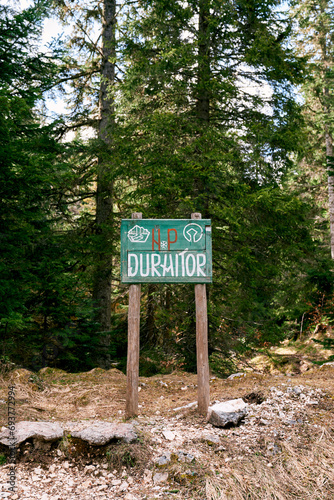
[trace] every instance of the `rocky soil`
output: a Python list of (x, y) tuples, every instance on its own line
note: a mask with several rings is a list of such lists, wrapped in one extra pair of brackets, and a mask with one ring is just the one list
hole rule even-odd
[[(74, 437), (75, 433), (88, 427), (98, 420), (106, 422), (124, 422), (125, 376), (116, 370), (105, 371), (97, 369), (87, 374), (70, 375), (59, 370), (45, 369), (37, 376), (24, 370), (13, 371), (1, 384), (0, 400), (1, 424), (6, 427), (6, 387), (15, 382), (17, 420), (60, 422), (65, 429), (71, 429), (62, 440), (44, 448), (29, 440), (19, 446), (16, 467), (16, 489), (14, 493), (7, 490), (10, 464), (0, 466), (0, 498), (32, 500), (111, 499), (135, 500), (161, 498), (202, 499), (332, 499), (334, 488), (334, 367), (329, 365), (294, 376), (250, 374), (225, 380), (212, 377), (210, 383), (211, 404), (241, 397), (247, 404), (247, 414), (238, 426), (224, 428), (213, 426), (197, 413), (196, 406), (190, 404), (196, 401), (196, 376), (182, 373), (140, 379), (140, 415), (130, 422), (139, 438), (129, 444), (118, 440), (102, 446), (85, 445)], [(0, 459), (6, 455), (6, 449), (2, 448)]]

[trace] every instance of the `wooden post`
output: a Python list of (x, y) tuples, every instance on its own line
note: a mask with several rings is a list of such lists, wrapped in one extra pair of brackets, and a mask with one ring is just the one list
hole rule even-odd
[[(210, 400), (209, 375), (208, 346), (208, 332), (207, 311), (206, 284), (195, 284), (195, 291), (196, 317), (196, 340), (197, 362), (198, 397), (198, 406), (199, 412), (206, 416)], [(201, 219), (201, 213), (191, 213), (191, 219)]]
[[(126, 404), (126, 417), (129, 418), (133, 417), (138, 414), (138, 394), (139, 372), (139, 357), (140, 335), (140, 306), (141, 284), (137, 285), (129, 285), (129, 292), (128, 323), (128, 337), (127, 360), (127, 381)], [(142, 219), (142, 213), (132, 213), (132, 219)]]

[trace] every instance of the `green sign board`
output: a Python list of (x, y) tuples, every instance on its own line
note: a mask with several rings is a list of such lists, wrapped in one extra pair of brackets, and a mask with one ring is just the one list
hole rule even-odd
[(121, 283), (143, 283), (147, 282), (168, 283), (212, 283), (212, 255), (211, 232), (211, 221), (207, 219), (175, 219), (164, 220), (150, 219), (124, 219), (121, 225)]

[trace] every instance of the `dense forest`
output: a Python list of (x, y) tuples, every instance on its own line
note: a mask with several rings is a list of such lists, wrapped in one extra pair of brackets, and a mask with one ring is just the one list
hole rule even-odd
[[(212, 221), (213, 261), (213, 283), (208, 286), (209, 356), (211, 369), (221, 376), (233, 368), (234, 360), (248, 351), (302, 335), (314, 320), (327, 325), (333, 322), (334, 194), (333, 140), (334, 126), (334, 2), (327, 0), (187, 0), (43, 0), (35, 0), (23, 11), (13, 2), (2, 3), (0, 11), (0, 361), (36, 370), (48, 365), (72, 371), (115, 367), (125, 370), (127, 343), (127, 287), (120, 282), (120, 223), (134, 212), (142, 212), (144, 218), (188, 219), (193, 211)], [(159, 284), (142, 285), (140, 372), (147, 375), (177, 368), (196, 370), (194, 286)], [(45, 47), (42, 38), (44, 21), (56, 18), (65, 32)], [(48, 101), (58, 98), (66, 103), (66, 112), (49, 113)]]

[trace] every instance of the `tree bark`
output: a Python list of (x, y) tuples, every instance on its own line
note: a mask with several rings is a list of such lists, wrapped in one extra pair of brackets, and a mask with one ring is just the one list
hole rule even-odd
[[(328, 177), (328, 205), (330, 224), (330, 236), (331, 258), (334, 259), (334, 170), (333, 147), (333, 139), (328, 124), (331, 112), (331, 96), (329, 91), (327, 77), (328, 79), (327, 73), (331, 68), (331, 62), (327, 45), (327, 41), (328, 29), (322, 21), (320, 23), (321, 29), (319, 39), (321, 50), (323, 69), (324, 86), (323, 89), (323, 109), (325, 117), (325, 132), (326, 154), (326, 161)], [(326, 2), (320, 4), (320, 10), (322, 17), (325, 13), (326, 9)]]
[[(138, 394), (139, 372), (140, 337), (140, 308), (141, 284), (129, 286), (129, 297), (128, 320), (128, 337), (127, 360), (127, 379), (126, 402), (126, 418), (130, 418), (136, 416), (138, 413)], [(136, 212), (132, 214), (132, 219), (142, 219), (142, 213)]]
[[(198, 64), (196, 98), (196, 113), (198, 125), (199, 137), (205, 136), (205, 129), (209, 126), (210, 116), (210, 89), (211, 77), (210, 54), (210, 30), (209, 23), (210, 9), (208, 0), (200, 0), (199, 5), (198, 38)], [(194, 193), (196, 201), (196, 210), (199, 210), (205, 219), (209, 217), (209, 200), (206, 194), (206, 173), (204, 168), (201, 173), (194, 178)], [(198, 148), (198, 155), (201, 157), (206, 154), (206, 138), (204, 137), (203, 142)]]
[(196, 111), (198, 119), (203, 123), (209, 123), (210, 105), (209, 87), (210, 83), (210, 46), (209, 23), (209, 17), (210, 13), (208, 0), (200, 0), (199, 5), (199, 17), (198, 40), (198, 57), (197, 96)]
[(331, 254), (331, 258), (334, 259), (334, 170), (333, 147), (333, 143), (331, 134), (327, 130), (326, 135), (326, 153), (327, 161), (328, 183), (329, 210), (330, 224), (330, 236)]
[(99, 106), (99, 123), (98, 136), (102, 143), (101, 149), (98, 159), (97, 188), (96, 195), (96, 231), (98, 248), (97, 252), (94, 278), (93, 295), (96, 311), (96, 316), (101, 328), (105, 334), (101, 343), (101, 356), (99, 360), (99, 365), (104, 368), (110, 368), (110, 356), (107, 351), (110, 345), (111, 311), (112, 250), (113, 202), (112, 162), (110, 152), (112, 141), (112, 131), (115, 123), (114, 114), (114, 101), (110, 94), (110, 88), (113, 84), (115, 79), (115, 26), (116, 0), (103, 0), (102, 50), (101, 75)]
[(148, 285), (147, 298), (146, 323), (145, 325), (146, 333), (146, 341), (149, 346), (156, 346), (157, 342), (155, 323), (155, 301), (154, 294), (156, 290), (155, 284), (151, 283)]
[[(210, 401), (209, 372), (208, 347), (208, 332), (207, 309), (206, 284), (195, 284), (196, 321), (196, 344), (197, 366), (198, 399), (198, 410), (201, 415), (206, 415)], [(196, 220), (201, 219), (201, 214), (197, 213), (191, 213), (191, 219)]]

